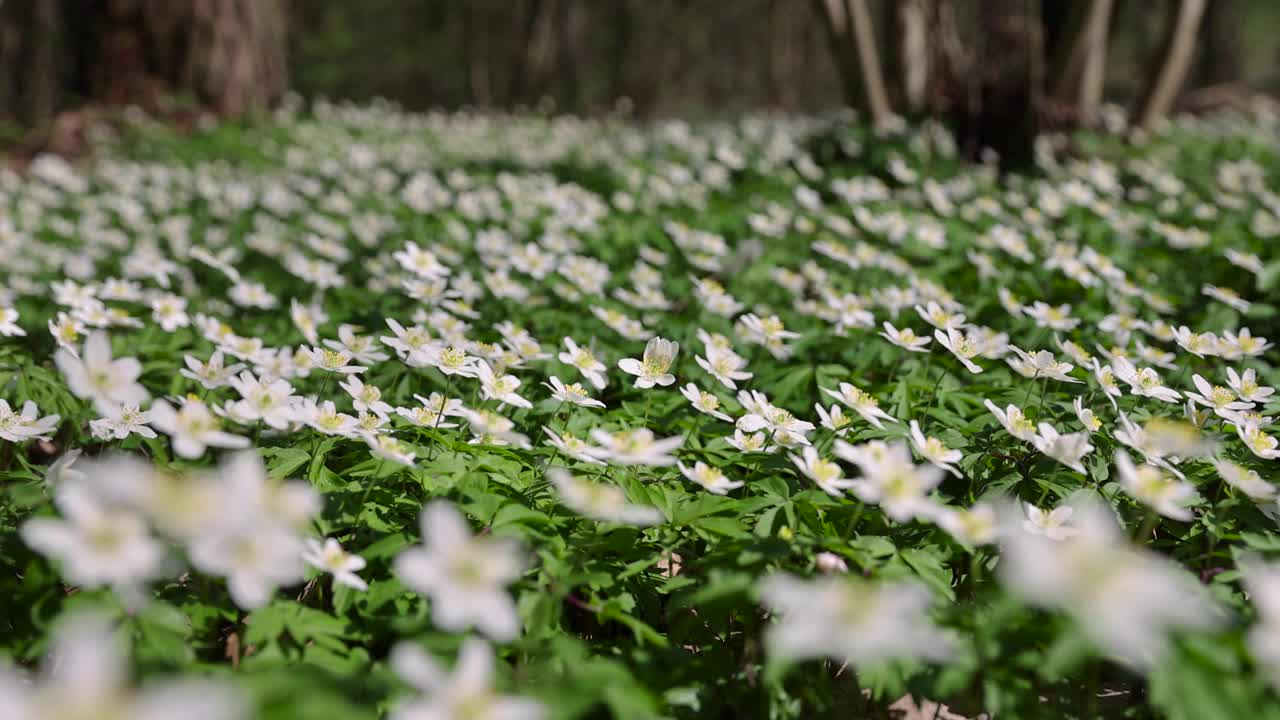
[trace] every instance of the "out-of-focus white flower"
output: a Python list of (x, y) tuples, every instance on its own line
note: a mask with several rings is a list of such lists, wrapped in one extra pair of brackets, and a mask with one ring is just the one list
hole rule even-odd
[(1054, 459), (1079, 473), (1086, 473), (1081, 459), (1094, 449), (1089, 440), (1089, 432), (1061, 434), (1052, 425), (1043, 422), (1038, 425), (1038, 431), (1032, 441), (1038, 451)]
[(121, 635), (114, 632), (107, 617), (90, 614), (77, 614), (62, 620), (53, 633), (52, 648), (38, 678), (33, 682), (18, 677), (5, 668), (0, 668), (0, 708), (4, 709), (5, 720), (29, 720), (126, 718), (130, 720), (170, 720), (176, 716), (192, 720), (237, 720), (250, 717), (248, 704), (233, 687), (211, 681), (194, 679), (168, 680), (151, 683), (144, 689), (135, 691), (127, 686), (128, 650)]
[(520, 633), (520, 621), (515, 605), (505, 588), (523, 574), (527, 562), (518, 543), (507, 539), (473, 536), (463, 515), (450, 503), (437, 500), (426, 504), (421, 519), (423, 544), (401, 552), (394, 560), (394, 571), (406, 586), (430, 598), (432, 622), (445, 631), (460, 632), (473, 626), (492, 639), (502, 642), (513, 640)]
[(613, 432), (597, 429), (591, 431), (591, 437), (598, 445), (587, 452), (592, 456), (605, 461), (625, 465), (669, 466), (677, 462), (670, 453), (683, 444), (684, 438), (679, 436), (660, 439), (655, 438), (653, 432), (645, 427)]
[(249, 439), (220, 431), (218, 420), (203, 402), (188, 398), (183, 401), (180, 408), (176, 410), (165, 400), (157, 400), (150, 409), (151, 422), (154, 427), (170, 436), (174, 452), (183, 458), (197, 458), (203, 455), (208, 447), (231, 448), (243, 448), (249, 445)]
[(553, 468), (547, 471), (547, 477), (555, 486), (564, 504), (576, 512), (590, 518), (601, 521), (643, 526), (659, 524), (665, 519), (661, 511), (651, 506), (630, 503), (622, 489), (616, 486), (593, 482), (575, 477), (562, 468)]
[(1149, 668), (1167, 648), (1169, 632), (1181, 629), (1208, 629), (1220, 624), (1225, 615), (1198, 581), (1170, 559), (1131, 544), (1122, 534), (1111, 510), (1096, 499), (1081, 497), (1072, 502), (1074, 535), (1055, 541), (1044, 535), (1023, 531), (1024, 516), (1012, 507), (1005, 510), (1007, 532), (1001, 537), (999, 573), (1004, 584), (1033, 604), (1067, 612), (1097, 646), (1133, 665)]
[(392, 651), (390, 661), (397, 674), (421, 694), (394, 708), (390, 720), (540, 720), (546, 715), (543, 706), (536, 701), (516, 696), (500, 695), (493, 690), (494, 657), (491, 647), (479, 639), (468, 638), (462, 645), (452, 673), (446, 672), (435, 659), (418, 646), (403, 642), (397, 644)]
[(760, 588), (761, 599), (780, 619), (766, 631), (766, 646), (769, 653), (780, 658), (796, 660), (827, 657), (857, 665), (896, 659), (942, 660), (950, 656), (953, 640), (932, 624), (927, 614), (932, 601), (926, 587), (914, 582), (877, 583), (846, 575), (803, 580), (784, 572), (766, 577)]
[(104, 331), (96, 331), (87, 338), (79, 357), (61, 348), (55, 355), (55, 362), (66, 380), (71, 391), (78, 397), (92, 401), (100, 414), (107, 414), (120, 404), (142, 405), (151, 397), (137, 379), (142, 373), (142, 365), (137, 359), (132, 357), (112, 359), (109, 337)]

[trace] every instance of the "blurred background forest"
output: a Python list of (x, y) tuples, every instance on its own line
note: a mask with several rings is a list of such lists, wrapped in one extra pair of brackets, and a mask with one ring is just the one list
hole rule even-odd
[[(759, 108), (818, 112), (846, 102), (817, 4), (808, 0), (491, 0), (415, 2), (411, 0), (300, 0), (291, 6), (290, 67), (294, 89), (308, 96), (362, 99), (382, 96), (410, 108), (531, 105), (546, 97), (564, 112), (610, 111), (618, 97), (627, 97), (639, 116), (715, 116)], [(1204, 10), (1199, 44), (1187, 84), (1188, 90), (1233, 81), (1274, 92), (1280, 91), (1280, 0), (1209, 0)], [(1177, 0), (1118, 0), (1113, 11), (1105, 97), (1127, 103), (1136, 102), (1177, 10)], [(911, 0), (870, 1), (883, 62), (891, 72), (902, 22), (896, 16)], [(962, 39), (981, 34), (982, 0), (955, 1)], [(1071, 10), (1089, 5), (1088, 0), (1040, 0), (1041, 12), (1063, 24)]]
[(755, 109), (811, 112), (847, 105), (863, 109), (879, 124), (894, 116), (947, 115), (984, 143), (1007, 133), (1021, 137), (1042, 127), (1096, 123), (1102, 99), (1128, 105), (1142, 125), (1184, 106), (1246, 104), (1259, 93), (1280, 91), (1280, 0), (0, 0), (0, 121), (12, 134), (47, 127), (68, 108), (137, 105), (149, 110), (193, 106), (229, 116), (268, 106), (289, 90), (311, 97), (362, 101), (382, 97), (412, 110), (434, 108), (524, 109), (589, 114), (626, 110), (640, 117), (724, 117)]

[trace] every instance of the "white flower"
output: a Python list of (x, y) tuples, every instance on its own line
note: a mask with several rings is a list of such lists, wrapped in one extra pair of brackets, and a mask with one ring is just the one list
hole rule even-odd
[(381, 399), (382, 395), (380, 388), (374, 385), (364, 383), (358, 376), (352, 375), (338, 385), (351, 396), (354, 410), (361, 413), (372, 413), (384, 419), (388, 416), (392, 409), (390, 405)]
[(764, 432), (744, 433), (740, 428), (736, 428), (733, 436), (726, 440), (729, 444), (740, 451), (745, 453), (756, 452), (773, 453), (778, 450), (778, 446), (769, 444), (769, 439)]
[(190, 325), (190, 319), (186, 313), (187, 299), (177, 295), (165, 294), (151, 300), (152, 316), (156, 323), (166, 332), (173, 333), (178, 327), (186, 327)]
[(1083, 457), (1095, 448), (1089, 443), (1089, 432), (1061, 434), (1049, 423), (1041, 422), (1038, 426), (1038, 432), (1031, 440), (1038, 451), (1054, 459), (1079, 473), (1087, 473), (1081, 461)]
[(1123, 393), (1118, 384), (1114, 369), (1109, 365), (1102, 365), (1095, 357), (1093, 360), (1093, 371), (1094, 377), (1100, 388), (1114, 408), (1116, 407), (1116, 399), (1122, 397)]
[(1218, 338), (1212, 333), (1197, 334), (1184, 325), (1173, 330), (1174, 339), (1179, 346), (1198, 357), (1210, 356), (1218, 354), (1219, 344)]
[(917, 336), (911, 328), (905, 327), (900, 330), (885, 320), (882, 324), (885, 331), (878, 333), (891, 343), (908, 351), (924, 353), (929, 352), (927, 346), (931, 343), (931, 338), (927, 336)]
[(351, 364), (353, 357), (348, 351), (316, 346), (301, 347), (300, 351), (306, 358), (310, 360), (311, 366), (318, 369), (345, 375), (359, 374), (365, 371), (368, 367)]
[(492, 639), (502, 642), (513, 640), (520, 632), (520, 619), (506, 586), (520, 578), (526, 565), (522, 550), (516, 541), (491, 537), (473, 537), (465, 518), (455, 507), (446, 501), (437, 500), (426, 504), (421, 517), (422, 545), (401, 552), (394, 560), (394, 571), (407, 587), (430, 598), (432, 623), (447, 632), (461, 632), (473, 626)]
[(413, 466), (416, 454), (408, 449), (408, 447), (396, 439), (387, 435), (381, 435), (370, 433), (364, 433), (365, 440), (375, 456), (386, 459), (405, 466)]
[(589, 349), (580, 347), (572, 338), (564, 337), (563, 342), (568, 351), (559, 353), (558, 358), (561, 362), (572, 366), (578, 370), (597, 390), (602, 389), (606, 386), (607, 382), (605, 375), (606, 366), (597, 360)]
[(34, 549), (61, 562), (63, 576), (70, 582), (90, 588), (108, 585), (127, 592), (158, 574), (164, 555), (163, 546), (151, 535), (144, 518), (134, 510), (113, 506), (91, 493), (89, 484), (82, 482), (67, 482), (59, 485), (54, 498), (62, 518), (35, 517), (25, 522), (21, 529), (22, 539)]
[(1118, 449), (1115, 456), (1117, 474), (1121, 486), (1133, 497), (1162, 515), (1181, 521), (1188, 521), (1194, 516), (1185, 506), (1195, 495), (1195, 488), (1185, 481), (1167, 474), (1160, 468), (1145, 464), (1136, 467), (1127, 452)]
[(839, 497), (844, 495), (845, 490), (857, 486), (857, 481), (843, 477), (843, 471), (837, 463), (819, 457), (817, 452), (811, 445), (803, 448), (801, 456), (789, 455), (790, 459), (803, 475), (813, 481), (822, 490), (832, 496)]
[(59, 312), (55, 318), (48, 321), (48, 328), (50, 333), (54, 338), (59, 348), (69, 353), (75, 358), (79, 355), (76, 345), (85, 330), (85, 325), (78, 318), (71, 316), (64, 312)]
[(379, 338), (381, 342), (394, 349), (402, 360), (411, 367), (425, 367), (429, 365), (435, 345), (430, 333), (424, 328), (419, 326), (414, 326), (407, 329), (394, 319), (387, 318), (386, 323), (393, 333), (392, 337), (383, 336)]
[(835, 404), (831, 405), (829, 410), (824, 408), (819, 404), (815, 403), (815, 409), (819, 416), (821, 426), (835, 433), (837, 437), (845, 437), (852, 428), (852, 420), (846, 416), (840, 406)]
[(1033, 441), (1037, 434), (1035, 424), (1028, 419), (1020, 408), (1011, 404), (1002, 410), (988, 399), (984, 401), (984, 405), (996, 418), (1009, 434), (1023, 441)]
[(6, 668), (0, 669), (0, 705), (5, 711), (6, 720), (100, 720), (108, 718), (126, 718), (130, 720), (170, 720), (176, 716), (190, 720), (243, 720), (250, 717), (249, 706), (235, 688), (211, 681), (192, 678), (149, 682), (145, 689), (135, 691), (127, 687), (130, 654), (123, 633), (116, 633), (109, 617), (81, 611), (60, 621), (52, 636), (52, 645), (39, 677), (33, 681)]
[(1263, 459), (1273, 459), (1280, 458), (1280, 449), (1276, 449), (1280, 443), (1277, 439), (1262, 431), (1261, 427), (1252, 423), (1235, 424), (1236, 431), (1238, 435), (1248, 449), (1256, 456)]
[(394, 412), (416, 426), (441, 429), (458, 427), (456, 423), (442, 421), (445, 417), (462, 416), (464, 412), (461, 401), (457, 399), (446, 399), (442, 394), (433, 392), (430, 397), (413, 396), (422, 404), (414, 408), (396, 407)]
[(479, 358), (468, 355), (463, 348), (455, 345), (445, 345), (437, 348), (428, 354), (427, 364), (435, 367), (447, 376), (452, 375), (458, 375), (462, 377), (476, 377)]
[(660, 439), (656, 439), (652, 431), (646, 428), (637, 428), (611, 433), (602, 429), (593, 429), (589, 435), (599, 446), (588, 451), (593, 457), (622, 465), (668, 466), (676, 463), (675, 459), (670, 453), (683, 444), (684, 438), (679, 436)]
[(618, 367), (627, 373), (636, 376), (635, 387), (643, 389), (651, 388), (655, 385), (669, 386), (675, 382), (675, 377), (669, 371), (679, 350), (678, 343), (655, 336), (647, 342), (643, 355), (643, 359), (625, 358), (619, 361)]
[(363, 591), (368, 589), (367, 583), (356, 574), (365, 567), (366, 563), (364, 559), (357, 555), (345, 552), (337, 540), (333, 538), (327, 538), (322, 545), (319, 540), (307, 537), (302, 558), (307, 563), (321, 570), (333, 574), (335, 582)]
[(978, 503), (967, 509), (946, 507), (939, 510), (935, 519), (938, 525), (959, 542), (971, 546), (990, 544), (996, 541), (1000, 530), (995, 509), (988, 504)]
[(295, 416), (293, 388), (288, 381), (281, 379), (265, 382), (259, 380), (247, 371), (243, 371), (239, 376), (229, 380), (229, 384), (241, 395), (242, 399), (232, 404), (230, 410), (239, 419), (250, 422), (260, 420), (276, 430), (284, 430)]
[(1076, 328), (1081, 323), (1080, 319), (1071, 317), (1071, 306), (1066, 304), (1056, 306), (1052, 306), (1039, 300), (1030, 305), (1023, 308), (1023, 313), (1034, 320), (1039, 327), (1047, 327), (1058, 331), (1067, 332)]
[(1240, 491), (1256, 502), (1266, 502), (1275, 500), (1280, 492), (1273, 484), (1261, 478), (1257, 471), (1248, 469), (1227, 460), (1213, 460), (1213, 464), (1218, 474), (1227, 484)]
[(731, 481), (717, 468), (708, 465), (701, 461), (696, 461), (693, 467), (688, 467), (681, 463), (677, 463), (680, 471), (686, 478), (714, 494), (723, 495), (734, 489), (744, 485), (744, 481)]
[(1083, 406), (1083, 398), (1077, 396), (1073, 401), (1073, 408), (1079, 421), (1087, 432), (1093, 433), (1099, 430), (1101, 426), (1101, 422), (1096, 416), (1092, 410)]
[(188, 547), (192, 565), (205, 572), (226, 577), (228, 590), (237, 605), (246, 610), (261, 607), (270, 602), (278, 586), (293, 584), (303, 579), (304, 569), (301, 558), (303, 545), (290, 529), (274, 523), (253, 521), (242, 521), (219, 527), (213, 532), (199, 536)]
[(546, 715), (543, 706), (536, 701), (518, 697), (497, 694), (492, 687), (494, 659), (492, 648), (477, 638), (467, 638), (462, 644), (453, 673), (446, 673), (429, 654), (417, 646), (402, 641), (392, 648), (390, 663), (398, 675), (422, 694), (394, 708), (389, 720), (540, 720)]
[(203, 363), (191, 355), (184, 355), (184, 362), (187, 367), (179, 370), (181, 375), (198, 382), (206, 389), (215, 389), (229, 383), (231, 378), (245, 366), (239, 362), (228, 366), (224, 364), (224, 354), (222, 350), (215, 350), (207, 363)]
[(295, 298), (291, 300), (290, 316), (295, 326), (308, 342), (313, 345), (318, 344), (318, 326), (328, 321), (328, 317), (321, 306), (317, 304), (309, 305), (304, 305)]
[(578, 383), (573, 383), (566, 385), (557, 377), (553, 375), (549, 378), (549, 383), (542, 383), (552, 390), (552, 398), (560, 402), (583, 407), (605, 407), (604, 403), (589, 396), (587, 391)]
[(515, 392), (521, 385), (520, 379), (508, 374), (498, 376), (486, 360), (479, 360), (475, 366), (475, 373), (480, 382), (482, 398), (496, 400), (502, 405), (505, 404), (523, 408), (532, 408), (532, 403)]
[(1186, 392), (1186, 397), (1197, 404), (1211, 409), (1221, 417), (1230, 417), (1231, 411), (1246, 410), (1255, 407), (1253, 402), (1237, 399), (1237, 393), (1231, 389), (1220, 386), (1213, 386), (1199, 374), (1194, 374), (1192, 379), (1199, 393)]
[(948, 311), (932, 300), (926, 306), (916, 305), (914, 309), (919, 316), (939, 331), (947, 331), (956, 330), (965, 326), (966, 316), (962, 313), (954, 313)]
[(339, 338), (337, 341), (330, 339), (323, 340), (325, 345), (335, 350), (345, 351), (354, 359), (363, 365), (370, 366), (387, 360), (388, 356), (376, 348), (373, 337), (356, 334), (357, 327), (349, 324), (341, 324), (338, 329)]
[(1034, 378), (1043, 377), (1069, 383), (1078, 383), (1083, 382), (1068, 375), (1074, 367), (1068, 363), (1058, 362), (1051, 352), (1044, 350), (1037, 351), (1034, 355), (1029, 354), (1016, 346), (1011, 345), (1010, 349), (1019, 357), (1015, 360), (1011, 359), (1005, 360), (1014, 370), (1025, 377)]
[(924, 586), (912, 581), (877, 583), (846, 575), (804, 580), (785, 573), (778, 573), (765, 578), (760, 589), (762, 601), (780, 618), (766, 633), (766, 648), (769, 653), (783, 659), (799, 660), (824, 657), (861, 666), (892, 659), (917, 659), (942, 660), (949, 656), (953, 645), (951, 638), (933, 626), (928, 617), (931, 598)]
[(1062, 505), (1048, 512), (1029, 503), (1024, 503), (1023, 507), (1027, 518), (1022, 523), (1022, 528), (1029, 533), (1043, 536), (1054, 541), (1064, 540), (1078, 533), (1078, 529), (1068, 524), (1075, 509), (1069, 505)]
[(843, 382), (838, 385), (839, 391), (833, 391), (827, 388), (821, 388), (823, 392), (843, 403), (869, 423), (879, 429), (885, 429), (881, 420), (898, 423), (897, 419), (880, 409), (878, 400), (873, 396), (847, 382)]
[(547, 477), (555, 486), (564, 505), (582, 515), (598, 521), (643, 526), (661, 524), (665, 519), (661, 511), (651, 506), (630, 503), (621, 487), (576, 478), (562, 468), (552, 468), (547, 471)]
[(562, 436), (544, 425), (543, 430), (548, 437), (548, 442), (559, 451), (579, 461), (596, 465), (607, 465), (605, 461), (592, 456), (592, 451), (596, 450), (585, 441), (579, 438), (566, 434)]
[(731, 389), (737, 389), (737, 381), (751, 379), (754, 374), (743, 370), (747, 361), (735, 353), (731, 349), (712, 344), (708, 344), (705, 351), (706, 357), (695, 356), (695, 362), (705, 371), (710, 374), (723, 385)]
[(1121, 357), (1114, 357), (1113, 364), (1115, 376), (1129, 385), (1133, 395), (1150, 397), (1167, 402), (1179, 402), (1181, 397), (1179, 392), (1165, 386), (1159, 374), (1152, 368), (1147, 367), (1138, 369), (1128, 359)]
[(1201, 292), (1205, 295), (1218, 300), (1228, 305), (1242, 313), (1247, 313), (1251, 306), (1251, 303), (1245, 300), (1233, 289), (1206, 284), (1202, 286)]
[[(156, 438), (156, 433), (146, 424), (151, 421), (149, 412), (140, 410), (136, 405), (123, 405), (107, 417), (90, 421), (91, 430), (95, 437), (103, 439), (124, 439), (133, 433), (145, 438)], [(3, 408), (0, 408), (0, 428), (3, 428)]]
[(689, 383), (681, 389), (681, 393), (698, 411), (727, 422), (734, 422), (732, 418), (720, 410), (720, 401), (714, 394), (702, 391), (693, 383)]
[(1219, 624), (1224, 616), (1204, 587), (1180, 566), (1160, 555), (1132, 545), (1122, 534), (1109, 507), (1096, 500), (1080, 498), (1073, 502), (1075, 535), (1055, 541), (1043, 535), (1019, 531), (1023, 516), (1010, 508), (1008, 530), (1001, 538), (1001, 562), (998, 567), (1002, 582), (1034, 605), (1067, 611), (1096, 645), (1138, 667), (1151, 667), (1168, 646), (1167, 634), (1176, 629), (1207, 629)]
[(1234, 390), (1240, 399), (1244, 401), (1266, 403), (1276, 390), (1272, 387), (1260, 385), (1257, 381), (1256, 372), (1253, 368), (1248, 368), (1239, 374), (1232, 368), (1227, 368), (1228, 386)]
[(34, 438), (48, 440), (61, 419), (60, 415), (54, 414), (39, 418), (39, 411), (34, 401), (29, 400), (24, 403), (21, 413), (15, 412), (5, 400), (0, 399), (0, 438), (13, 442), (23, 442)]
[(16, 324), (19, 318), (19, 314), (17, 310), (11, 307), (0, 307), (0, 335), (8, 337), (18, 336), (21, 337), (26, 335), (26, 331)]
[(355, 437), (359, 430), (359, 421), (351, 415), (337, 411), (335, 404), (331, 401), (316, 402), (314, 399), (308, 398), (294, 406), (293, 416), (296, 421), (304, 424), (323, 434), (347, 437)]
[(1245, 327), (1239, 330), (1238, 334), (1231, 331), (1225, 331), (1221, 340), (1218, 344), (1219, 349), (1226, 349), (1229, 357), (1243, 356), (1256, 357), (1261, 355), (1273, 346), (1265, 337), (1253, 337), (1249, 328)]
[(450, 274), (450, 269), (439, 261), (435, 253), (422, 248), (415, 243), (409, 242), (400, 250), (393, 253), (393, 258), (399, 263), (401, 267), (413, 273), (420, 278), (429, 280), (444, 277)]
[(890, 444), (878, 440), (854, 446), (838, 439), (833, 447), (836, 455), (859, 466), (863, 477), (854, 488), (855, 494), (865, 502), (879, 504), (887, 516), (898, 522), (907, 522), (917, 517), (932, 518), (938, 508), (927, 495), (942, 480), (943, 470), (933, 465), (917, 466), (913, 463), (906, 445), (901, 442)]
[(973, 336), (959, 331), (954, 328), (948, 328), (945, 333), (940, 329), (934, 331), (934, 336), (940, 344), (948, 350), (972, 373), (977, 374), (983, 372), (983, 368), (972, 362), (972, 358), (982, 353), (983, 346), (976, 341)]
[(959, 450), (949, 449), (940, 439), (925, 436), (916, 420), (911, 420), (910, 425), (909, 438), (913, 447), (919, 455), (933, 464), (957, 477), (962, 475), (953, 464), (960, 461), (963, 455)]
[(249, 439), (221, 431), (217, 419), (203, 402), (189, 398), (183, 400), (180, 408), (176, 411), (166, 400), (157, 400), (150, 409), (151, 422), (153, 426), (171, 437), (173, 450), (178, 456), (186, 458), (197, 458), (203, 455), (207, 447), (232, 448), (243, 448), (249, 445)]
[(72, 393), (78, 397), (92, 401), (100, 414), (107, 414), (120, 404), (142, 405), (151, 396), (137, 380), (142, 371), (142, 365), (135, 357), (121, 358), (112, 360), (109, 337), (104, 331), (95, 331), (87, 339), (79, 358), (62, 348), (55, 355), (55, 362), (66, 380)]

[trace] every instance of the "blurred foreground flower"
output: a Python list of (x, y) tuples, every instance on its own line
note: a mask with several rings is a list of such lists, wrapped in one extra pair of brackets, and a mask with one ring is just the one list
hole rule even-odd
[(178, 716), (188, 720), (232, 720), (249, 717), (247, 705), (234, 689), (212, 681), (188, 679), (148, 684), (147, 688), (136, 691), (127, 687), (127, 648), (105, 618), (94, 615), (77, 615), (63, 620), (54, 634), (53, 648), (33, 683), (0, 667), (0, 711), (5, 720), (99, 720), (119, 718), (130, 720), (169, 720)]

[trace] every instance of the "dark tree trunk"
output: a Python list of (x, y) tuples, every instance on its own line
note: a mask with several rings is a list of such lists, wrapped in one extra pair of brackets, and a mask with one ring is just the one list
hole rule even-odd
[(46, 124), (58, 110), (80, 100), (117, 106), (135, 104), (151, 110), (159, 108), (165, 95), (185, 94), (221, 114), (231, 116), (268, 105), (284, 92), (287, 78), (284, 0), (13, 0), (0, 4), (0, 99), (4, 107), (15, 107), (20, 120), (32, 125)]
[(968, 126), (961, 134), (961, 144), (973, 152), (989, 148), (999, 154), (1002, 169), (1024, 169), (1034, 164), (1034, 142), (1039, 132), (1039, 111), (1043, 93), (1044, 57), (1042, 28), (1038, 14), (1033, 13), (1034, 5), (1027, 0), (988, 0), (983, 4), (985, 36), (974, 67), (978, 83), (976, 106), (967, 108)]
[(1244, 5), (1238, 0), (1215, 0), (1206, 7), (1202, 21), (1203, 25), (1201, 32), (1202, 46), (1191, 83), (1195, 87), (1240, 81), (1242, 74), (1242, 48), (1241, 35), (1244, 30)]

